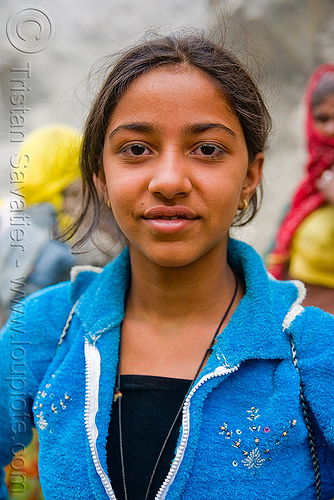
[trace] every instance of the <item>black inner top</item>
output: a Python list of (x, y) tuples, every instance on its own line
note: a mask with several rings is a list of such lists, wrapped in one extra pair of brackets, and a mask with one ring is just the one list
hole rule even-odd
[[(159, 454), (171, 426), (187, 392), (191, 383), (190, 380), (138, 375), (120, 375), (120, 389), (123, 395), (121, 408), (124, 464), (128, 500), (144, 500), (150, 479)], [(108, 472), (117, 500), (125, 500), (121, 467), (119, 435), (118, 401), (113, 404), (112, 415), (109, 426), (109, 432), (107, 440), (107, 460)], [(172, 461), (174, 457), (182, 418), (181, 412), (161, 458), (153, 480), (148, 499), (153, 500), (168, 473)]]

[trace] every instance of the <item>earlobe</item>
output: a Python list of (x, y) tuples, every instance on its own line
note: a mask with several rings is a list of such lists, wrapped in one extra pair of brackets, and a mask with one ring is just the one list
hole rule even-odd
[(254, 193), (261, 179), (264, 161), (264, 154), (261, 152), (256, 155), (254, 160), (249, 166), (245, 178), (241, 193), (238, 207), (241, 211), (245, 206), (245, 200), (248, 206), (249, 201)]
[(100, 196), (103, 196), (106, 205), (109, 199), (109, 198), (107, 190), (106, 181), (104, 171), (101, 167), (98, 174), (94, 174), (93, 177), (94, 184), (97, 191)]

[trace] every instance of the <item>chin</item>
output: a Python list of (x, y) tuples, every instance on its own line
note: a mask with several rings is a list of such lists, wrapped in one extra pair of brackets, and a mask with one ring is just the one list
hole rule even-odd
[(194, 263), (192, 262), (194, 261), (189, 261), (189, 259), (180, 260), (180, 259), (170, 259), (152, 260), (154, 259), (150, 260), (155, 264), (163, 268), (173, 269), (177, 269), (184, 268)]
[(204, 264), (212, 259), (210, 259), (212, 253), (211, 250), (205, 251), (204, 252), (187, 250), (183, 248), (178, 250), (172, 249), (166, 250), (162, 252), (148, 252), (147, 257), (151, 262), (159, 266), (166, 268), (175, 268), (179, 269), (198, 264), (199, 265)]
[(135, 262), (139, 265), (143, 264), (144, 266), (145, 261), (164, 268), (181, 268), (190, 265), (200, 258), (201, 256), (182, 245), (165, 245), (167, 244), (159, 245), (152, 243), (145, 248), (139, 248), (130, 244), (129, 243), (130, 254)]
[(148, 259), (153, 263), (159, 266), (167, 268), (179, 268), (184, 267), (190, 265), (198, 259), (192, 258), (189, 254), (185, 255), (182, 255), (181, 252), (176, 252), (174, 255), (174, 252), (164, 252), (162, 255), (156, 254), (147, 255)]

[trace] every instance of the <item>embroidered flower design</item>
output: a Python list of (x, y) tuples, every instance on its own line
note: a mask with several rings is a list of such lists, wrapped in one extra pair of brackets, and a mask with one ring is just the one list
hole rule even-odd
[(41, 430), (45, 430), (47, 428), (48, 424), (44, 418), (42, 410), (37, 416), (38, 420), (37, 424), (40, 428)]
[[(285, 440), (291, 430), (296, 426), (297, 422), (295, 418), (289, 421), (289, 426), (285, 426), (279, 431), (268, 426), (266, 422), (261, 422), (262, 419), (259, 412), (259, 408), (252, 406), (250, 410), (245, 410), (245, 421), (247, 428), (242, 431), (238, 428), (233, 430), (228, 423), (225, 422), (219, 426), (219, 432), (225, 439), (230, 441), (231, 446), (238, 451), (232, 464), (235, 467), (242, 464), (250, 470), (252, 470), (251, 474), (254, 474), (256, 469), (258, 469), (266, 462), (270, 462), (272, 459), (270, 455), (274, 444), (278, 445)], [(249, 437), (252, 436), (252, 445), (250, 442)], [(242, 454), (243, 460), (240, 461), (240, 454)], [(251, 434), (247, 431), (251, 431)]]
[[(53, 430), (49, 425), (49, 423), (52, 425), (52, 422), (48, 422), (45, 420), (49, 418), (48, 410), (52, 410), (50, 415), (54, 415), (58, 413), (60, 409), (62, 410), (66, 410), (67, 406), (72, 400), (71, 396), (67, 393), (64, 394), (63, 398), (59, 400), (59, 404), (57, 401), (53, 402), (54, 395), (53, 392), (45, 391), (51, 387), (51, 383), (47, 383), (43, 390), (38, 391), (36, 399), (33, 408), (35, 410), (39, 410), (39, 414), (36, 415), (37, 423), (38, 427), (42, 430), (45, 430), (48, 426), (51, 434)], [(52, 374), (51, 376), (53, 380), (56, 375)], [(45, 415), (42, 413), (45, 412)]]
[(250, 451), (246, 459), (242, 460), (243, 464), (249, 469), (254, 468), (260, 468), (261, 466), (265, 461), (265, 459), (261, 458), (260, 453), (258, 448), (253, 449), (255, 450)]

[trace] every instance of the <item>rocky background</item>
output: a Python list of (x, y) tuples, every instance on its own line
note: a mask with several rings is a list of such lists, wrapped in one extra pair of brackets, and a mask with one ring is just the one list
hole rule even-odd
[[(34, 21), (29, 10), (22, 14), (21, 10), (32, 6), (30, 1), (0, 1), (1, 28), (0, 42), (0, 194), (5, 195), (9, 189), (10, 158), (17, 150), (19, 144), (14, 142), (12, 115), (18, 112), (25, 135), (36, 127), (52, 122), (65, 122), (81, 129), (95, 89), (88, 85), (87, 76), (91, 68), (106, 55), (114, 53), (141, 39), (148, 30), (163, 33), (190, 26), (202, 29), (212, 36), (224, 36), (228, 45), (232, 47), (257, 76), (274, 119), (274, 128), (266, 163), (264, 200), (261, 212), (247, 229), (235, 230), (237, 236), (251, 242), (262, 255), (267, 250), (282, 212), (301, 177), (306, 154), (304, 149), (302, 96), (308, 78), (314, 68), (321, 62), (334, 62), (334, 0), (108, 0), (71, 0), (35, 0), (33, 6), (46, 14), (50, 22), (52, 36), (44, 49), (33, 53), (24, 51), (35, 37), (42, 44), (49, 25)], [(25, 79), (26, 110), (16, 112), (10, 101), (14, 69), (26, 67), (30, 66), (30, 78)]]
[(239, 53), (239, 57), (257, 74), (259, 83), (267, 99), (268, 106), (272, 114), (274, 127), (266, 157), (264, 180), (265, 193), (261, 210), (252, 224), (236, 234), (252, 244), (263, 256), (268, 250), (282, 215), (292, 195), (303, 175), (303, 170), (307, 157), (304, 145), (304, 116), (303, 95), (308, 78), (316, 66), (324, 62), (334, 63), (334, 0), (210, 0), (211, 7), (209, 23), (211, 31), (218, 37), (223, 33), (229, 45)]

